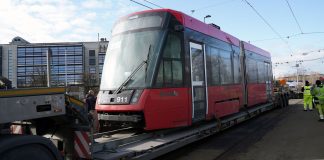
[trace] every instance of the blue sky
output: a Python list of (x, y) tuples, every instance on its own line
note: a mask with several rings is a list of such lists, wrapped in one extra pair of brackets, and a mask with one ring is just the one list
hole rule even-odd
[[(291, 74), (296, 74), (296, 61), (300, 60), (304, 60), (299, 68), (300, 73), (308, 73), (315, 72), (324, 73), (324, 2), (320, 0), (274, 0), (269, 1), (263, 0), (247, 0), (260, 15), (270, 24), (273, 29), (270, 28), (244, 0), (213, 0), (147, 0), (165, 8), (171, 8), (185, 13), (203, 21), (203, 17), (211, 14), (211, 18), (206, 19), (206, 23), (214, 23), (220, 26), (223, 31), (227, 32), (244, 41), (249, 41), (253, 44), (268, 51), (272, 54), (273, 62), (278, 62), (284, 64), (273, 65), (275, 76)], [(97, 41), (97, 33), (109, 40), (112, 27), (117, 18), (132, 12), (148, 9), (128, 0), (84, 0), (80, 1), (76, 0), (0, 0), (0, 43), (8, 43), (14, 36), (20, 36), (29, 41), (34, 43), (39, 42), (54, 42)], [(143, 0), (135, 0), (153, 8), (159, 8)], [(288, 6), (288, 2), (299, 24), (298, 26)], [(285, 38), (291, 35), (296, 35), (289, 38)], [(306, 61), (318, 58), (318, 60)], [(191, 10), (195, 10), (192, 14)]]

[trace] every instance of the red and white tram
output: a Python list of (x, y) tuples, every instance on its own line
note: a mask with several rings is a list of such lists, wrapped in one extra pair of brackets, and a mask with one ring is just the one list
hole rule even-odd
[(112, 32), (112, 38), (109, 44), (103, 70), (101, 84), (96, 106), (99, 116), (99, 120), (109, 123), (140, 124), (147, 130), (151, 130), (184, 126), (188, 126), (201, 121), (228, 116), (239, 112), (247, 108), (271, 101), (272, 93), (271, 87), (272, 83), (271, 60), (269, 53), (248, 43), (242, 41), (212, 25), (206, 24), (194, 18), (180, 12), (168, 9), (158, 9), (134, 13), (122, 18), (116, 23)]

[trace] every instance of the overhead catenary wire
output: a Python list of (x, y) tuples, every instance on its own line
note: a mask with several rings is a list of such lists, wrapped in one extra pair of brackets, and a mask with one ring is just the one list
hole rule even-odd
[[(313, 61), (317, 60), (324, 59), (324, 57), (320, 57), (312, 59), (299, 60), (295, 60), (280, 62), (272, 62), (272, 63), (277, 65), (282, 64), (286, 64), (298, 62), (304, 62)], [(324, 48), (322, 49), (313, 50), (305, 52), (301, 52), (300, 55), (308, 55), (310, 53), (316, 52), (321, 53), (319, 52), (324, 51)]]
[(306, 55), (310, 53), (317, 52), (319, 52), (324, 51), (324, 49), (319, 49), (310, 51), (307, 52), (303, 52), (300, 54), (305, 55)]
[[(290, 4), (288, 0), (285, 0), (287, 4), (294, 19), (300, 31), (300, 33), (289, 35), (284, 38), (288, 38), (287, 39), (294, 37), (303, 35), (312, 34), (323, 34), (324, 32), (317, 32), (319, 31), (313, 32), (303, 32), (303, 30), (302, 30), (300, 25), (294, 13)], [(249, 41), (250, 42), (256, 42), (263, 41), (272, 40), (281, 39), (279, 38), (266, 38), (268, 39), (264, 39)]]
[(324, 48), (320, 49), (312, 50), (305, 52), (301, 52), (302, 55), (308, 55), (309, 53), (318, 52), (324, 51)]
[(289, 8), (296, 23), (297, 24), (301, 34), (302, 32), (303, 34), (303, 32), (299, 23), (292, 9), (290, 4), (289, 4), (288, 0), (284, 0), (286, 1)]
[(291, 60), (293, 61), (278, 62), (274, 62), (272, 63), (276, 65), (287, 64), (293, 63), (300, 62), (298, 63), (307, 62), (320, 60), (323, 60), (324, 58), (323, 56), (321, 57), (311, 59), (299, 60), (293, 60), (295, 61)]
[(134, 0), (130, 0), (130, 1), (142, 6), (147, 7), (145, 8), (153, 9), (153, 8), (143, 4)]
[(279, 38), (286, 44), (291, 53), (291, 57), (293, 53), (293, 51), (286, 40), (284, 40), (284, 39), (271, 25), (256, 9), (251, 5), (253, 4), (251, 4), (246, 0), (241, 0), (244, 2), (249, 6), (250, 6), (255, 13), (264, 21), (264, 23), (268, 24), (267, 25), (278, 37)]
[(147, 0), (142, 0), (150, 4), (160, 8), (165, 8), (152, 2)]
[(251, 7), (254, 12), (264, 21), (264, 24), (265, 22), (267, 26), (281, 39), (286, 43), (286, 42), (283, 38), (270, 24), (256, 9), (246, 0), (243, 0), (247, 5)]
[[(283, 37), (289, 39), (291, 38), (300, 36), (304, 35), (319, 34), (324, 34), (324, 32), (320, 31), (317, 31), (313, 32), (306, 32), (293, 34)], [(272, 37), (274, 38), (269, 38), (254, 40), (248, 41), (251, 42), (259, 42), (263, 41), (276, 40), (281, 39), (277, 37)]]
[(299, 60), (291, 61), (281, 62), (277, 62), (273, 64), (281, 64), (288, 63), (303, 62), (307, 62), (319, 60), (322, 60), (324, 57), (319, 57), (317, 58), (309, 59)]
[(191, 10), (192, 14), (193, 13), (196, 11), (203, 10), (204, 9), (211, 8), (226, 4), (230, 3), (236, 0), (224, 0), (224, 1), (213, 4), (206, 6), (194, 9)]

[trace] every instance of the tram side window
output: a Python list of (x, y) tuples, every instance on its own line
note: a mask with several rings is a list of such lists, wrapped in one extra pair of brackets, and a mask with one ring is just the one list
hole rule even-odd
[(270, 81), (271, 83), (273, 76), (272, 78), (273, 75), (271, 66), (268, 62), (267, 64), (268, 68), (268, 81)]
[(211, 61), (211, 73), (212, 81), (212, 85), (219, 85), (220, 83), (220, 71), (219, 54), (219, 49), (211, 47), (210, 48), (210, 53), (211, 57), (210, 55)]
[(264, 62), (257, 61), (259, 62), (257, 62), (258, 68), (258, 83), (265, 83), (265, 78), (266, 74), (267, 70), (266, 72)]
[(234, 70), (233, 68), (234, 74), (234, 83), (236, 84), (241, 82), (241, 75), (240, 70), (241, 72), (240, 67), (240, 61), (239, 54), (234, 53), (233, 58), (233, 64)]
[(247, 65), (246, 63), (247, 67), (248, 81), (250, 83), (255, 83), (259, 82), (257, 80), (257, 73), (258, 75), (257, 68), (257, 61), (254, 60), (250, 58), (247, 58)]
[(180, 37), (174, 34), (169, 34), (167, 40), (166, 45), (165, 45), (162, 58), (160, 62), (158, 75), (157, 76), (155, 85), (158, 87), (166, 86), (167, 87), (173, 87), (182, 86), (183, 82), (183, 70), (181, 56), (181, 42)]
[(231, 52), (229, 51), (221, 50), (221, 49), (219, 50), (220, 56), (220, 70), (221, 84), (232, 84), (233, 82), (232, 63), (231, 65)]
[(267, 82), (271, 81), (271, 75), (270, 66), (268, 62), (264, 62), (265, 68), (265, 75), (266, 73), (265, 77), (265, 81), (269, 81)]

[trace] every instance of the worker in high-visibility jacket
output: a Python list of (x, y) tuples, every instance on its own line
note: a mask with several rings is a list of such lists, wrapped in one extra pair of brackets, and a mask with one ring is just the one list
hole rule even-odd
[(308, 111), (307, 110), (308, 107), (311, 112), (313, 109), (312, 102), (311, 87), (308, 81), (307, 82), (306, 80), (305, 85), (302, 89), (304, 100), (304, 111)]
[(313, 93), (314, 91), (314, 100), (319, 113), (319, 121), (324, 121), (324, 89), (323, 85), (320, 80), (317, 80), (316, 83), (316, 88), (315, 86)]

